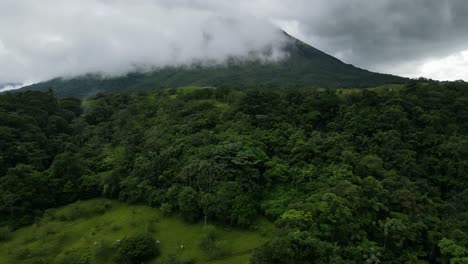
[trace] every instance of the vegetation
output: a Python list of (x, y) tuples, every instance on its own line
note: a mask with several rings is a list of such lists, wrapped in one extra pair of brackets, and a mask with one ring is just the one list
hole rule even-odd
[(118, 261), (124, 263), (136, 264), (141, 263), (158, 255), (159, 255), (159, 245), (153, 237), (149, 234), (145, 234), (141, 235), (136, 235), (129, 237), (125, 238), (118, 243)]
[[(0, 219), (8, 231), (33, 222), (48, 208), (95, 197), (117, 199), (128, 204), (143, 204), (161, 208), (161, 213), (169, 217), (180, 216), (186, 222), (205, 226), (193, 248), (193, 255), (204, 254), (194, 261), (217, 260), (227, 254), (224, 250), (236, 247), (235, 240), (210, 231), (209, 225), (248, 228), (270, 235), (269, 240), (257, 249), (250, 259), (252, 263), (465, 263), (468, 259), (468, 182), (466, 178), (468, 161), (468, 85), (461, 83), (414, 82), (409, 84), (358, 90), (324, 89), (258, 89), (242, 90), (192, 87), (125, 94), (99, 95), (85, 100), (56, 98), (51, 92), (8, 93), (0, 96)], [(90, 209), (65, 209), (51, 221), (72, 221), (109, 211), (105, 202)], [(162, 243), (158, 260), (168, 263), (184, 263), (191, 260), (181, 258)], [(47, 234), (54, 235), (54, 243), (62, 245), (69, 239), (51, 225)], [(88, 252), (75, 252), (63, 261), (93, 261)], [(276, 225), (278, 231), (266, 230), (255, 223), (263, 215)], [(17, 258), (43, 255), (24, 246), (25, 251), (15, 252)], [(120, 234), (128, 236), (164, 229), (157, 223), (142, 232)], [(249, 262), (250, 248), (233, 263)], [(47, 256), (57, 249), (36, 246), (38, 250)], [(3, 243), (15, 243), (19, 229)], [(171, 229), (174, 238), (184, 233)], [(164, 239), (156, 232), (155, 239)], [(106, 223), (102, 218), (94, 223)]]
[[(126, 257), (140, 255), (144, 252), (155, 252), (151, 248), (153, 241), (159, 250), (159, 257), (152, 258), (144, 262), (158, 264), (181, 263), (207, 263), (212, 264), (247, 263), (254, 249), (267, 241), (269, 236), (262, 236), (257, 232), (241, 230), (235, 228), (211, 227), (217, 236), (216, 240), (220, 251), (225, 253), (221, 256), (214, 258), (206, 254), (200, 246), (204, 239), (206, 233), (203, 223), (188, 224), (177, 217), (163, 217), (159, 210), (146, 206), (124, 204), (119, 202), (101, 199), (95, 199), (73, 203), (61, 208), (48, 210), (35, 224), (17, 230), (11, 233), (9, 240), (0, 242), (0, 264), (34, 263), (125, 263)], [(270, 223), (262, 220), (255, 224), (272, 233), (274, 229)], [(94, 211), (92, 207), (105, 207), (105, 211)], [(80, 217), (71, 217), (77, 212), (84, 212)], [(119, 252), (124, 254), (124, 259), (119, 256)], [(244, 261), (236, 262), (242, 257)]]

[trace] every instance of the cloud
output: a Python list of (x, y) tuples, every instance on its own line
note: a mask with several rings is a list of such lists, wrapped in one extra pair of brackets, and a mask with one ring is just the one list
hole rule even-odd
[[(465, 31), (468, 27), (468, 6), (465, 0), (378, 0), (374, 1), (362, 0), (295, 0), (289, 1), (269, 0), (270, 4), (276, 6), (264, 11), (263, 15), (271, 18), (279, 25), (295, 32), (295, 34), (316, 47), (355, 65), (373, 70), (397, 73), (407, 76), (412, 76), (418, 72), (420, 67), (429, 60), (437, 61), (441, 58), (458, 53), (467, 48), (468, 44), (468, 35)], [(261, 3), (254, 1), (253, 5)], [(409, 71), (403, 72), (403, 67)], [(464, 77), (468, 79), (468, 73)]]
[(468, 80), (468, 50), (466, 50), (438, 59), (434, 59), (423, 63), (417, 67), (415, 72), (412, 77), (427, 76), (431, 76), (431, 78), (439, 80), (447, 80), (451, 81), (460, 80)]
[(282, 56), (280, 48), (283, 37), (280, 31), (268, 21), (244, 13), (228, 2), (220, 3), (213, 1), (143, 1), (69, 0), (2, 0), (0, 4), (0, 62), (5, 70), (0, 71), (0, 82), (32, 80), (42, 80), (58, 76), (67, 76), (95, 72), (112, 75), (125, 73), (137, 68), (191, 63), (195, 60), (207, 60), (218, 64), (230, 56), (248, 57), (250, 51), (260, 50), (273, 44), (273, 59)]
[[(464, 0), (272, 0), (135, 0), (131, 1), (119, 0), (1, 0), (0, 5), (0, 82), (42, 80), (58, 76), (68, 76), (97, 71), (106, 74), (120, 74), (137, 68), (189, 63), (195, 60), (207, 60), (218, 63), (230, 56), (248, 57), (251, 50), (258, 50), (270, 45), (274, 45), (274, 59), (284, 55), (279, 51), (283, 38), (273, 23), (315, 47), (354, 65), (372, 70), (415, 77), (421, 74), (431, 78), (450, 79), (454, 76), (468, 79), (468, 73), (462, 73), (467, 58), (458, 55), (467, 48), (468, 6)], [(447, 58), (460, 57), (457, 63)]]
[(2, 83), (4, 84), (0, 84), (0, 92), (8, 91), (10, 90), (14, 90), (22, 87), (25, 86), (33, 84), (33, 83)]

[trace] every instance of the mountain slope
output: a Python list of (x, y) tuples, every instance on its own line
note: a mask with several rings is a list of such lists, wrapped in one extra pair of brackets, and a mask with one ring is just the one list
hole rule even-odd
[(401, 83), (407, 80), (397, 76), (376, 73), (361, 69), (345, 63), (309, 45), (286, 34), (287, 44), (284, 49), (288, 56), (279, 62), (241, 61), (231, 58), (225, 65), (209, 66), (196, 65), (175, 67), (166, 67), (150, 73), (131, 73), (120, 77), (104, 79), (96, 75), (88, 75), (70, 79), (57, 78), (49, 81), (22, 88), (22, 90), (37, 90), (42, 91), (53, 88), (59, 96), (76, 96), (81, 97), (93, 95), (100, 92), (104, 93), (134, 90), (144, 90), (149, 88), (172, 87), (191, 85), (206, 86), (250, 87), (367, 87), (390, 83)]

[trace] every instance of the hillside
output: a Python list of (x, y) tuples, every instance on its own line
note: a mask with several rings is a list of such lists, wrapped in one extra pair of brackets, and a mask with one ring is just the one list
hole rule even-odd
[[(82, 201), (57, 209), (50, 210), (32, 226), (19, 229), (9, 235), (8, 241), (0, 241), (0, 264), (31, 263), (112, 263), (117, 254), (118, 242), (127, 237), (140, 234), (149, 233), (160, 243), (161, 254), (158, 258), (146, 263), (161, 263), (175, 253), (180, 261), (194, 261), (198, 263), (217, 264), (226, 264), (230, 263), (247, 264), (253, 250), (268, 240), (268, 236), (261, 236), (258, 232), (244, 231), (237, 229), (225, 229), (221, 227), (204, 227), (202, 223), (189, 224), (176, 217), (164, 217), (158, 209), (145, 206), (128, 205), (114, 201), (102, 199), (97, 199), (86, 201)], [(215, 242), (218, 248), (210, 254), (200, 246), (203, 242), (208, 232), (212, 232), (215, 236)], [(263, 220), (260, 225), (271, 232), (272, 225)]]
[[(101, 95), (84, 99), (58, 98), (51, 92), (15, 92), (0, 94), (0, 240), (8, 239), (11, 230), (19, 230), (8, 247), (0, 246), (0, 253), (23, 243), (38, 253), (48, 249), (45, 245), (59, 245), (57, 251), (72, 251), (74, 247), (68, 241), (82, 245), (87, 242), (60, 233), (52, 240), (35, 237), (34, 230), (43, 230), (40, 219), (48, 218), (48, 209), (95, 198), (105, 198), (131, 205), (139, 204), (159, 209), (150, 214), (157, 218), (160, 213), (170, 218), (159, 218), (162, 223), (178, 225), (183, 235), (199, 234), (199, 224), (205, 222), (224, 228), (254, 230), (253, 238), (266, 231), (257, 226), (258, 219), (265, 218), (276, 226), (276, 232), (266, 230), (268, 241), (249, 254), (252, 264), (310, 263), (311, 258), (318, 263), (465, 263), (468, 257), (468, 183), (467, 179), (468, 113), (468, 87), (466, 83), (417, 82), (406, 85), (391, 85), (362, 89), (232, 89), (195, 86)], [(128, 211), (136, 208), (113, 204), (111, 211), (93, 220), (79, 219), (76, 226), (61, 222), (64, 228), (88, 238), (90, 234), (80, 232), (99, 224), (104, 233), (95, 232), (103, 238), (111, 226), (106, 220), (112, 219), (133, 231), (143, 231), (129, 224)], [(72, 215), (84, 216), (89, 213), (71, 210)], [(116, 240), (125, 234), (117, 232), (109, 237)], [(113, 210), (119, 208), (127, 211), (123, 216)], [(134, 218), (146, 222), (146, 213)], [(237, 245), (227, 246), (237, 253)], [(167, 254), (163, 244), (161, 254)]]
[(287, 43), (283, 50), (288, 54), (287, 58), (278, 62), (242, 61), (232, 57), (225, 65), (209, 66), (196, 65), (176, 67), (165, 67), (149, 73), (131, 73), (124, 76), (113, 78), (103, 78), (92, 74), (71, 79), (65, 79), (59, 78), (20, 89), (24, 90), (46, 91), (52, 87), (58, 96), (70, 96), (85, 97), (100, 93), (146, 90), (150, 88), (173, 87), (192, 85), (203, 86), (244, 88), (249, 87), (278, 87), (282, 88), (301, 87), (369, 87), (392, 83), (401, 83), (406, 82), (405, 78), (384, 74), (376, 73), (361, 69), (345, 63), (286, 34)]

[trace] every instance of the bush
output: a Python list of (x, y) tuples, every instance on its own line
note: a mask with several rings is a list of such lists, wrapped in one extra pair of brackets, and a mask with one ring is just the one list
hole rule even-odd
[(103, 260), (111, 258), (111, 257), (113, 254), (115, 248), (107, 241), (101, 241), (99, 242), (94, 244), (93, 246), (94, 256), (99, 260)]
[(91, 261), (91, 257), (87, 254), (81, 254), (78, 252), (73, 252), (71, 253), (67, 253), (69, 254), (60, 257), (55, 263), (60, 264), (88, 264), (92, 263)]
[(42, 229), (42, 235), (46, 237), (48, 236), (57, 234), (62, 229), (62, 225), (60, 224), (51, 223), (47, 223), (46, 225), (45, 223)]
[(223, 241), (219, 241), (218, 238), (218, 234), (216, 233), (216, 229), (212, 226), (209, 225), (204, 227), (204, 231), (202, 239), (200, 244), (200, 248), (205, 252), (209, 259), (213, 259), (221, 257), (226, 254), (225, 250), (224, 249)]
[(11, 251), (12, 255), (18, 260), (26, 260), (31, 254), (31, 250), (29, 248), (23, 247), (18, 247), (20, 248), (16, 248)]
[(112, 208), (112, 206), (110, 202), (108, 201), (101, 201), (99, 200), (88, 206), (84, 206), (82, 205), (80, 209), (84, 212), (81, 213), (85, 216), (90, 216), (101, 215), (103, 214)]
[(122, 226), (114, 223), (115, 224), (111, 224), (110, 226), (110, 230), (115, 232), (118, 231), (122, 230)]
[(111, 203), (107, 201), (101, 201), (99, 200), (92, 203), (85, 203), (77, 202), (57, 216), (60, 221), (72, 221), (80, 218), (89, 217), (97, 215), (101, 215), (103, 214), (112, 207)]
[(140, 263), (144, 261), (152, 258), (158, 256), (160, 252), (159, 247), (154, 238), (147, 234), (145, 235), (138, 235), (130, 237), (124, 239), (120, 242), (119, 247), (118, 254), (119, 252), (118, 258), (119, 262), (126, 263)]
[(46, 211), (45, 209), (43, 216), (43, 220), (48, 221), (52, 221), (56, 220), (57, 216), (56, 215), (56, 210), (54, 209), (47, 209)]
[(168, 216), (172, 215), (173, 211), (173, 209), (171, 205), (167, 203), (163, 203), (160, 208), (161, 212), (163, 215), (164, 216)]
[(193, 260), (184, 260), (179, 256), (175, 253), (171, 253), (161, 262), (164, 264), (193, 264), (196, 262)]
[(21, 263), (28, 264), (46, 264), (51, 263), (51, 261), (43, 257), (33, 257)]
[(147, 224), (146, 228), (146, 232), (149, 233), (155, 233), (157, 230), (157, 226), (156, 221), (149, 221)]
[(11, 239), (13, 234), (12, 233), (10, 229), (11, 228), (4, 226), (6, 227), (0, 227), (0, 242), (7, 241)]

